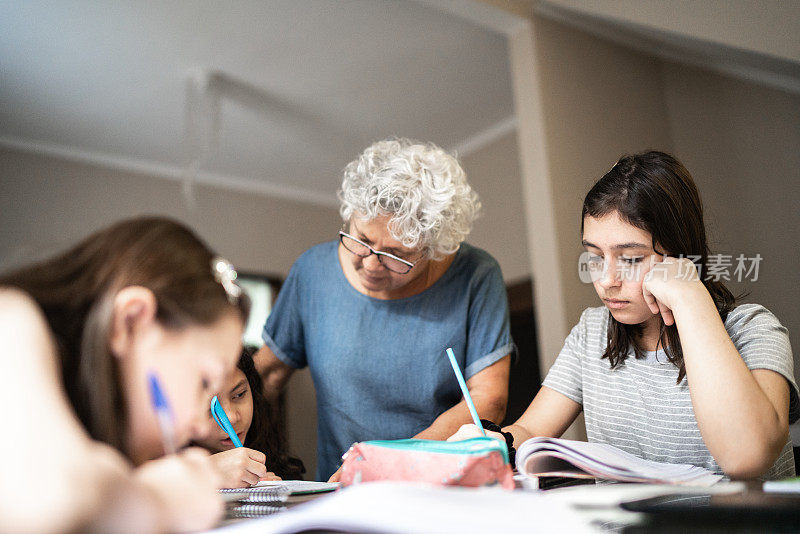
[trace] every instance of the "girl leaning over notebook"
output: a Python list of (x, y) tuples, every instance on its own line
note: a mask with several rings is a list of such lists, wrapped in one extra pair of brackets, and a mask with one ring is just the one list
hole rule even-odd
[[(223, 477), (223, 488), (248, 487), (262, 480), (300, 479), (305, 472), (305, 468), (301, 460), (289, 456), (285, 436), (280, 431), (277, 419), (277, 412), (266, 400), (261, 379), (255, 367), (252, 349), (244, 348), (235, 369), (228, 377), (218, 395), (220, 404), (243, 446), (236, 447), (226, 432), (214, 422), (210, 434), (195, 443), (212, 453), (211, 459)], [(212, 417), (209, 410), (207, 417)]]
[[(582, 262), (604, 306), (585, 310), (528, 409), (515, 423), (504, 429), (512, 434), (517, 445), (534, 436), (559, 437), (583, 409), (589, 442), (606, 443), (648, 460), (696, 465), (733, 478), (780, 478), (795, 474), (788, 425), (800, 418), (800, 403), (794, 378), (792, 354), (787, 333), (773, 314), (758, 304), (735, 305), (731, 292), (716, 278), (703, 271), (710, 257), (700, 199), (692, 177), (680, 162), (666, 153), (650, 152), (624, 157), (589, 190), (582, 208)], [(450, 440), (476, 436), (476, 427), (467, 424)]]
[(189, 229), (167, 219), (143, 218), (121, 222), (95, 234), (59, 256), (0, 277), (0, 403), (3, 408), (3, 453), (0, 458), (0, 530), (14, 532), (120, 531), (141, 532), (194, 530), (213, 526), (224, 511), (216, 490), (221, 482), (207, 452), (197, 448), (166, 454), (208, 434), (211, 423), (206, 415), (211, 397), (236, 365), (247, 305), (233, 281), (235, 274), (228, 263), (215, 256)]

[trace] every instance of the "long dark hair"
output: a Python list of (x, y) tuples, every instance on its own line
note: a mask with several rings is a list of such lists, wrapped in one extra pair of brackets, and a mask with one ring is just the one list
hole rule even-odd
[[(652, 234), (652, 248), (661, 254), (691, 258), (697, 266), (703, 283), (710, 294), (723, 321), (734, 307), (735, 299), (731, 292), (720, 282), (703, 275), (702, 267), (706, 265), (709, 254), (701, 200), (693, 179), (687, 169), (675, 157), (662, 152), (651, 151), (622, 157), (591, 189), (584, 199), (581, 217), (581, 233), (583, 233), (583, 222), (586, 217), (598, 218), (616, 211), (625, 222)], [(626, 359), (630, 346), (633, 346), (636, 358), (644, 358), (644, 353), (635, 341), (642, 333), (642, 326), (621, 324), (611, 316), (609, 320), (607, 348), (602, 358), (608, 358), (613, 369)], [(668, 358), (679, 370), (677, 383), (685, 377), (685, 368), (678, 330), (675, 325), (667, 326), (662, 323), (660, 342), (666, 340), (664, 349)]]
[(140, 217), (117, 223), (90, 236), (72, 248), (53, 258), (0, 277), (0, 286), (11, 286), (21, 289), (33, 298), (42, 309), (55, 340), (60, 360), (63, 385), (74, 410), (92, 438), (109, 444), (131, 456), (125, 442), (127, 422), (124, 397), (116, 358), (110, 353), (109, 340), (114, 298), (117, 292), (127, 286), (142, 286), (153, 292), (157, 303), (156, 319), (165, 327), (178, 330), (190, 325), (210, 325), (230, 310), (238, 311), (244, 323), (249, 310), (249, 301), (245, 296), (231, 303), (222, 285), (215, 280), (211, 267), (213, 253), (193, 232), (181, 224), (166, 218)]
[(243, 446), (263, 452), (267, 457), (267, 466), (274, 473), (284, 479), (300, 479), (306, 470), (300, 459), (289, 456), (287, 443), (284, 435), (280, 428), (278, 415), (273, 407), (266, 399), (263, 388), (263, 382), (254, 365), (252, 349), (244, 348), (238, 363), (238, 367), (245, 375), (251, 390), (253, 402), (253, 414), (252, 421)]

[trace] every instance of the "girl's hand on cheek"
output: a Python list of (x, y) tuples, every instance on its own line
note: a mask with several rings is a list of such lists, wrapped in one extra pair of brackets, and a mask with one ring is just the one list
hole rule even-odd
[(645, 275), (642, 285), (644, 299), (653, 314), (661, 314), (665, 325), (671, 325), (675, 322), (673, 312), (677, 307), (682, 305), (686, 300), (691, 301), (692, 295), (698, 292), (707, 292), (698, 274), (695, 264), (687, 258), (674, 258), (665, 256), (663, 260), (655, 263), (649, 272)]

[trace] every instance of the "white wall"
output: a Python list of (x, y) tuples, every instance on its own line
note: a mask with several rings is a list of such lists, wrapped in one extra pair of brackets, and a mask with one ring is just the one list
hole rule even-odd
[(197, 209), (189, 209), (184, 202), (180, 183), (158, 177), (113, 170), (88, 164), (0, 149), (0, 269), (6, 269), (55, 252), (72, 244), (89, 233), (122, 218), (143, 214), (159, 214), (171, 216), (186, 223), (201, 235), (211, 247), (227, 257), (241, 270), (285, 275), (298, 255), (312, 244), (335, 238), (340, 225), (337, 211), (331, 208), (281, 200), (201, 185), (196, 188)]
[(769, 88), (745, 81), (686, 66), (664, 63), (663, 68), (669, 122), (676, 153), (694, 176), (703, 199), (713, 252), (749, 258), (759, 254), (763, 257), (756, 282), (739, 283), (733, 280), (728, 284), (735, 294), (750, 292), (746, 301), (760, 303), (773, 311), (788, 329), (794, 351), (796, 376), (800, 376), (800, 273), (798, 267), (800, 235), (800, 95)]
[(737, 49), (747, 50), (793, 61), (800, 62), (800, 3), (793, 1), (769, 0), (609, 0), (546, 0), (545, 4), (549, 4), (581, 13), (607, 19), (630, 23), (657, 30), (675, 36), (682, 36), (709, 41)]
[(526, 237), (526, 226), (522, 196), (522, 187), (519, 166), (519, 157), (516, 132), (512, 131), (481, 148), (461, 157), (461, 162), (470, 183), (480, 196), (483, 208), (481, 217), (476, 221), (472, 232), (466, 241), (486, 250), (496, 258), (501, 266), (504, 278), (509, 284), (529, 278), (531, 272)]

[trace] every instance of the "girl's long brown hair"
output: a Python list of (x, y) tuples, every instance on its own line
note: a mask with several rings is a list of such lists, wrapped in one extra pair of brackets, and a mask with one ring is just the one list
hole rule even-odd
[(212, 252), (190, 229), (168, 218), (141, 217), (120, 222), (90, 236), (74, 247), (49, 260), (0, 276), (0, 286), (13, 286), (28, 293), (42, 309), (56, 342), (64, 387), (76, 413), (92, 438), (105, 442), (130, 455), (126, 447), (127, 417), (117, 362), (110, 352), (109, 341), (114, 296), (125, 286), (143, 286), (152, 291), (157, 301), (157, 320), (167, 328), (178, 329), (191, 325), (209, 325), (231, 310), (237, 310), (244, 322), (249, 310), (249, 301), (244, 297), (231, 304), (222, 285), (215, 280), (211, 268)]
[(252, 356), (253, 350), (244, 348), (237, 367), (245, 374), (251, 390), (253, 402), (253, 418), (243, 446), (263, 452), (267, 458), (266, 466), (274, 473), (284, 479), (301, 479), (306, 470), (300, 459), (289, 456), (287, 441), (281, 427), (281, 418), (276, 406), (272, 406), (266, 399), (262, 380), (257, 371)]
[[(709, 253), (700, 196), (690, 173), (676, 158), (663, 152), (651, 151), (623, 157), (596, 183), (585, 197), (581, 217), (581, 234), (585, 217), (597, 218), (617, 211), (625, 222), (652, 234), (652, 247), (659, 253), (692, 259), (696, 264), (703, 283), (710, 294), (723, 321), (735, 305), (735, 298), (723, 284), (704, 275), (703, 268), (706, 264)], [(626, 358), (632, 345), (637, 358), (644, 358), (644, 353), (636, 342), (642, 331), (641, 325), (628, 325), (620, 323), (611, 316), (609, 320), (607, 348), (602, 358), (608, 358), (612, 368), (619, 366)], [(679, 384), (685, 375), (685, 367), (677, 326), (666, 326), (662, 323), (661, 339), (667, 357), (679, 370), (677, 381)]]

